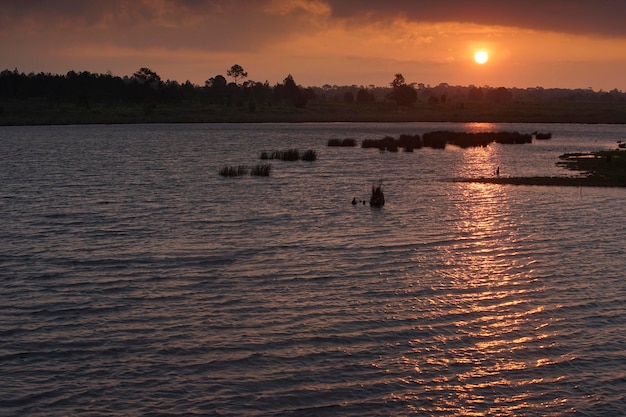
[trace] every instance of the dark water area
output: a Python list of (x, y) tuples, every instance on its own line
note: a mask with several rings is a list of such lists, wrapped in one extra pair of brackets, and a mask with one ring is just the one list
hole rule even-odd
[[(455, 178), (500, 175), (574, 175), (555, 165), (562, 153), (614, 149), (626, 136), (626, 125), (577, 125), (410, 123), (330, 123), (318, 124), (130, 125), (96, 126), (0, 127), (0, 415), (13, 416), (325, 416), (626, 415), (626, 279), (624, 189), (515, 186), (453, 182)], [(551, 131), (554, 138), (523, 145), (493, 144), (483, 148), (418, 149), (413, 153), (326, 147), (328, 139), (375, 139), (442, 129), (465, 131)], [(217, 173), (223, 165), (258, 164), (261, 152), (294, 148), (317, 150), (317, 161), (272, 161), (271, 176), (224, 178)], [(371, 183), (383, 179), (387, 204), (379, 209), (350, 204), (352, 199), (368, 200)]]

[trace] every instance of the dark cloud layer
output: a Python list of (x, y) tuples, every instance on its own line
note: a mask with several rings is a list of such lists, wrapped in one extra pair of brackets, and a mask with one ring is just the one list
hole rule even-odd
[[(250, 77), (280, 81), (289, 72), (305, 85), (341, 82), (386, 85), (388, 74), (403, 72), (432, 83), (449, 82), (460, 84), (598, 86), (609, 89), (624, 85), (622, 74), (626, 65), (626, 23), (626, 0), (88, 0), (2, 0), (0, 10), (0, 53), (7, 67), (28, 71), (49, 71), (63, 73), (71, 69), (128, 74), (143, 66), (149, 66), (165, 78), (202, 82), (236, 62), (258, 73)], [(479, 47), (491, 48), (492, 56), (488, 65), (477, 68), (471, 59), (472, 49)], [(495, 29), (489, 34), (489, 26), (532, 29), (537, 32)], [(439, 22), (476, 24), (487, 28), (458, 25), (428, 25)], [(403, 25), (397, 18), (426, 25)], [(571, 35), (596, 35), (584, 38)]]
[(4, 0), (0, 14), (0, 34), (25, 37), (44, 43), (50, 38), (59, 39), (67, 44), (82, 42), (103, 42), (134, 47), (192, 48), (214, 51), (254, 50), (261, 45), (270, 43), (304, 27), (295, 19), (286, 19), (279, 15), (264, 13), (268, 0), (100, 0), (91, 1), (61, 0)]
[(378, 19), (400, 15), (404, 15), (410, 20), (427, 22), (450, 21), (491, 25), (511, 26), (539, 30), (546, 30), (576, 34), (593, 34), (622, 37), (626, 35), (626, 25), (623, 20), (626, 15), (626, 0), (515, 0), (511, 1), (499, 0), (384, 0), (329, 0), (334, 16), (341, 18), (347, 18), (368, 15), (370, 19)]
[[(339, 18), (366, 18), (374, 20), (403, 15), (410, 20), (427, 22), (448, 21), (507, 26), (572, 33), (583, 33), (616, 36), (626, 36), (626, 25), (623, 20), (626, 15), (626, 1), (619, 0), (431, 0), (310, 0), (311, 2), (326, 3), (331, 6), (332, 16)], [(113, 16), (129, 22), (164, 18), (160, 13), (170, 14), (169, 18), (191, 15), (207, 14), (249, 17), (251, 11), (259, 12), (265, 7), (278, 1), (264, 0), (168, 0), (156, 2), (136, 0), (97, 0), (93, 1), (59, 0), (4, 0), (0, 19), (5, 22), (38, 16), (53, 20), (57, 17), (69, 18), (76, 17), (86, 24), (95, 24), (104, 18)], [(256, 18), (262, 18), (258, 12)]]

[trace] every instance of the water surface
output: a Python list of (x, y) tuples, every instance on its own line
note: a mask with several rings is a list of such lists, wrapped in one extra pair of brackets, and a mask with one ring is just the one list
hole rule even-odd
[[(562, 153), (611, 149), (626, 136), (626, 127), (609, 125), (439, 124), (269, 124), (0, 127), (0, 288), (0, 414), (25, 416), (110, 415), (212, 415), (235, 416), (302, 415), (626, 415), (626, 313), (622, 304), (626, 298), (623, 209), (626, 189), (511, 186), (452, 182), (458, 177), (501, 175), (569, 175), (555, 164)], [(525, 145), (496, 145), (474, 149), (418, 150), (412, 153), (326, 147), (328, 139), (371, 139), (442, 129), (552, 131), (553, 139)], [(217, 171), (225, 165), (258, 164), (261, 152), (293, 148), (317, 150), (317, 162), (274, 162), (271, 177), (222, 178)], [(371, 183), (383, 179), (387, 203), (382, 209), (350, 205), (351, 198), (367, 199)]]

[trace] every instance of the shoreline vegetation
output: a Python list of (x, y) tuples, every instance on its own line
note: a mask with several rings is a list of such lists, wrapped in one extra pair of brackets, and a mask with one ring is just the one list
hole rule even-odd
[(515, 185), (544, 186), (602, 187), (626, 187), (626, 152), (618, 150), (612, 151), (601, 151), (585, 153), (571, 153), (561, 155), (557, 164), (571, 170), (580, 172), (580, 176), (562, 177), (501, 177), (497, 176), (493, 177), (467, 178), (456, 179), (455, 182)]
[(444, 83), (434, 86), (407, 82), (402, 74), (397, 74), (388, 86), (341, 86), (301, 87), (290, 74), (280, 83), (273, 85), (246, 79), (248, 74), (240, 65), (234, 65), (226, 72), (233, 82), (218, 74), (207, 79), (203, 85), (161, 79), (157, 73), (145, 67), (129, 76), (70, 71), (66, 74), (34, 73), (27, 74), (6, 69), (0, 72), (0, 125), (132, 124), (145, 123), (248, 123), (361, 122), (414, 122), (557, 123), (626, 124), (626, 93), (616, 89), (609, 91), (587, 89), (533, 88), (512, 88), (484, 86), (455, 86)]
[(17, 99), (4, 99), (0, 98), (0, 126), (39, 125), (106, 124), (203, 123), (266, 123), (393, 122), (401, 123), (417, 122), (502, 123), (572, 123), (595, 124), (626, 124), (626, 103), (604, 103), (593, 101), (565, 101), (543, 102), (519, 101), (506, 103), (472, 102), (454, 105), (450, 104), (439, 105), (417, 102), (411, 106), (399, 106), (393, 102), (353, 103), (318, 99), (308, 103), (306, 108), (299, 108), (283, 103), (257, 105), (254, 111), (234, 105), (222, 105), (194, 103), (110, 104), (93, 103), (87, 106), (68, 103), (61, 103), (39, 98)]

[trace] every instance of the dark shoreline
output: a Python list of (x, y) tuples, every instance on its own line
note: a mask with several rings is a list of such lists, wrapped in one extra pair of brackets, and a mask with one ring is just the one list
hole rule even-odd
[(253, 111), (241, 106), (230, 106), (195, 103), (127, 105), (110, 105), (94, 103), (87, 106), (64, 103), (57, 103), (41, 99), (0, 99), (0, 126), (37, 125), (111, 124), (230, 123), (409, 123), (414, 122), (449, 123), (529, 123), (626, 124), (626, 103), (582, 102), (514, 102), (506, 103), (466, 102), (462, 107), (458, 104), (435, 105), (419, 102), (412, 106), (401, 107), (389, 102), (379, 102), (367, 104), (351, 104), (334, 101), (312, 101), (304, 108), (297, 108), (286, 104), (260, 105)]
[(585, 153), (574, 153), (561, 155), (557, 164), (570, 170), (582, 173), (585, 176), (571, 177), (497, 177), (465, 178), (454, 180), (458, 182), (496, 184), (543, 186), (595, 187), (626, 187), (626, 151), (614, 150), (612, 151), (601, 151)]
[(452, 180), (455, 182), (510, 185), (541, 186), (555, 186), (578, 187), (598, 187), (613, 188), (618, 187), (622, 188), (626, 186), (625, 182), (613, 179), (605, 179), (590, 177), (508, 177), (488, 178), (464, 178)]

